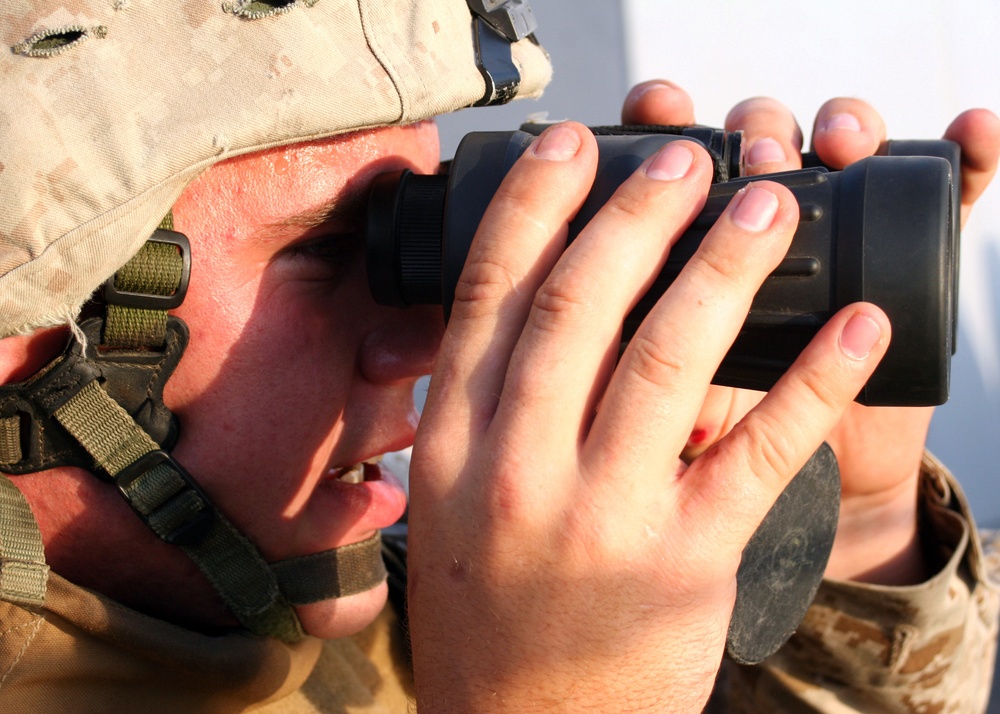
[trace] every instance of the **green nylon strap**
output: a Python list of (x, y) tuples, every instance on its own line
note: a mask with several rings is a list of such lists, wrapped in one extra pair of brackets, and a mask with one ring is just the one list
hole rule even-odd
[(107, 395), (97, 381), (93, 379), (54, 413), (55, 418), (87, 451), (102, 468), (113, 476), (145, 454), (158, 449), (158, 445), (137, 425), (123, 408)]
[(386, 571), (383, 560), (380, 534), (376, 532), (372, 537), (359, 543), (343, 546), (320, 553), (273, 563), (271, 567), (277, 577), (282, 592), (291, 604), (299, 605), (361, 593), (371, 589), (386, 579)]
[[(167, 243), (147, 242), (131, 260), (116, 273), (114, 280), (115, 288), (123, 292), (163, 296), (172, 295), (177, 289), (183, 276), (183, 260), (176, 247)], [(167, 311), (108, 304), (104, 336), (104, 345), (115, 348), (132, 348), (163, 345), (166, 331)]]
[[(211, 528), (202, 542), (181, 546), (214, 586), (227, 605), (245, 627), (256, 634), (276, 637), (287, 642), (299, 641), (304, 635), (295, 613), (280, 592), (275, 576), (253, 545), (199, 493), (191, 490), (182, 476), (167, 464), (161, 463), (140, 474), (128, 483), (118, 484), (130, 504), (161, 538), (201, 511), (209, 508), (215, 512)], [(159, 447), (100, 386), (96, 380), (90, 382), (54, 413), (55, 417), (112, 477)]]
[(188, 489), (185, 480), (168, 463), (161, 463), (150, 469), (140, 477), (120, 485), (132, 507), (145, 516), (152, 530), (161, 538), (168, 539), (171, 534), (194, 516), (207, 509), (198, 494)]
[(23, 457), (20, 441), (20, 419), (16, 416), (6, 418), (0, 418), (0, 465), (15, 464), (21, 461)]
[(0, 474), (0, 599), (31, 607), (39, 607), (44, 604), (49, 568), (45, 561), (43, 543), (37, 523), (25, 498), (9, 479)]
[(130, 349), (151, 345), (158, 346), (163, 344), (166, 332), (167, 311), (153, 310), (115, 305), (108, 305), (103, 340), (104, 345), (117, 348)]

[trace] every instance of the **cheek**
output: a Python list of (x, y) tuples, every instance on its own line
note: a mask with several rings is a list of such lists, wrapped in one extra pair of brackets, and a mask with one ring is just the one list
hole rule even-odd
[[(272, 493), (274, 503), (288, 501), (286, 490), (295, 488), (295, 478), (274, 479), (274, 474), (306, 474), (317, 454), (325, 453), (336, 438), (355, 370), (358, 337), (321, 301), (306, 300), (300, 288), (283, 287), (273, 291), (259, 290), (251, 308), (230, 306), (217, 320), (198, 308), (190, 312), (192, 340), (174, 378), (168, 381), (165, 399), (181, 420), (182, 437), (177, 449), (178, 459), (209, 486), (236, 473), (257, 491)], [(230, 304), (244, 295), (232, 294)]]
[[(228, 394), (254, 393), (263, 405), (280, 400), (283, 393), (298, 400), (313, 401), (320, 397), (331, 399), (348, 391), (360, 340), (344, 319), (339, 319), (335, 307), (318, 307), (300, 299), (293, 289), (280, 289), (258, 301), (246, 319), (198, 319), (197, 326), (192, 325), (192, 341), (183, 364), (190, 397), (218, 393), (220, 385), (225, 385)], [(231, 311), (227, 318), (237, 317), (236, 311)]]
[[(214, 383), (229, 361), (233, 349), (252, 320), (259, 290), (259, 276), (251, 269), (239, 270), (230, 255), (219, 249), (215, 243), (192, 233), (192, 269), (188, 291), (183, 304), (171, 313), (185, 322), (190, 334), (189, 344), (173, 378), (168, 381), (164, 396), (169, 398), (168, 406), (182, 407), (194, 400)], [(178, 229), (191, 231), (183, 224)]]
[[(245, 389), (256, 388), (264, 395), (276, 381), (320, 384), (325, 389), (336, 386), (340, 378), (352, 368), (360, 341), (350, 319), (352, 312), (344, 303), (343, 291), (328, 294), (314, 285), (268, 281), (265, 265), (246, 271), (247, 279), (211, 280), (209, 275), (197, 284), (193, 279), (188, 298), (176, 314), (187, 323), (191, 336), (190, 343), (174, 378), (168, 385), (177, 405), (182, 405), (213, 391), (213, 384), (245, 380)], [(226, 276), (238, 278), (242, 272), (231, 269)]]

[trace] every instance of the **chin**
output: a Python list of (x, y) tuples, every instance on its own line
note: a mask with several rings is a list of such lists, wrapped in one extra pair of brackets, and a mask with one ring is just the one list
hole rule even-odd
[(322, 601), (306, 605), (295, 606), (295, 610), (306, 633), (311, 636), (322, 639), (334, 639), (352, 635), (362, 630), (374, 621), (385, 606), (388, 590), (386, 582), (368, 591), (347, 597)]

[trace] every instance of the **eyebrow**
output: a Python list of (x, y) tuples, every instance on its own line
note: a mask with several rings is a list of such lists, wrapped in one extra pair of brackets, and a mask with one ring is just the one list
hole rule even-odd
[(284, 237), (289, 230), (299, 231), (314, 229), (329, 223), (344, 222), (357, 223), (359, 216), (363, 215), (368, 199), (368, 191), (355, 191), (338, 197), (316, 207), (286, 217), (273, 223), (265, 224), (253, 233), (253, 239), (260, 242), (268, 242), (277, 238)]

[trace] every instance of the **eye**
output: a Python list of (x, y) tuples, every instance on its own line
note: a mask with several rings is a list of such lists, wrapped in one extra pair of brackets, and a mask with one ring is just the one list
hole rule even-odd
[(320, 236), (302, 241), (287, 248), (282, 254), (290, 268), (295, 270), (297, 279), (310, 280), (336, 280), (344, 276), (353, 266), (360, 253), (361, 241), (357, 234), (325, 234)]
[(341, 261), (352, 253), (354, 247), (352, 237), (343, 235), (325, 235), (318, 238), (311, 239), (291, 247), (292, 252), (302, 257), (330, 261)]

